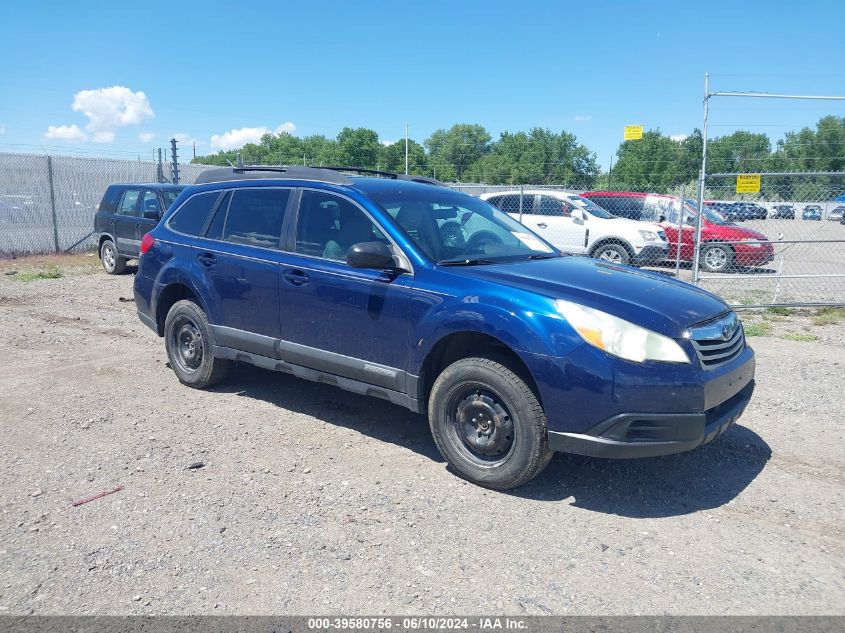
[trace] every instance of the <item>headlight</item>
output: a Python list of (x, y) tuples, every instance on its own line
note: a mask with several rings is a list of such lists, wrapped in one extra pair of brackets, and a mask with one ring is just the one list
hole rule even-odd
[(658, 241), (659, 239), (658, 235), (651, 231), (640, 230), (638, 231), (644, 241)]
[(670, 338), (638, 326), (604, 312), (562, 300), (556, 300), (556, 306), (558, 310), (584, 341), (612, 355), (636, 362), (643, 362), (647, 360), (680, 363), (690, 363), (689, 358), (677, 342)]

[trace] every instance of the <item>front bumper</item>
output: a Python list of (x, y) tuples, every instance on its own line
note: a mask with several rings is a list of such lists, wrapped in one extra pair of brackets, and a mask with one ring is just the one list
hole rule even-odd
[(623, 413), (610, 418), (583, 433), (548, 432), (549, 447), (553, 450), (588, 456), (621, 459), (651, 457), (688, 451), (712, 441), (736, 422), (751, 399), (756, 384), (751, 380), (742, 389), (729, 399), (701, 414)]
[(656, 245), (658, 244), (645, 246), (636, 254), (633, 261), (638, 265), (642, 265), (656, 263), (664, 260), (668, 257), (669, 248), (668, 244)]

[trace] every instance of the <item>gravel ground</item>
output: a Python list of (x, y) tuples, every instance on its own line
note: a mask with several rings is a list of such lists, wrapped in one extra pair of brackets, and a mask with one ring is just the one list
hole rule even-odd
[[(0, 262), (0, 271), (17, 268), (15, 277), (0, 274), (0, 421), (5, 435), (0, 450), (0, 613), (75, 614), (469, 613), (556, 614), (845, 614), (843, 375), (844, 322), (818, 326), (811, 315), (765, 316), (769, 335), (751, 339), (758, 354), (758, 390), (741, 423), (712, 444), (688, 454), (622, 463), (559, 454), (534, 482), (508, 494), (470, 486), (450, 473), (436, 450), (424, 418), (390, 404), (249, 367), (238, 368), (226, 384), (205, 393), (181, 386), (167, 366), (163, 343), (137, 320), (131, 298), (132, 275), (111, 278), (96, 269), (96, 258)], [(62, 267), (62, 279), (16, 280), (26, 269), (52, 263)], [(75, 508), (71, 502), (120, 485), (121, 491)]]

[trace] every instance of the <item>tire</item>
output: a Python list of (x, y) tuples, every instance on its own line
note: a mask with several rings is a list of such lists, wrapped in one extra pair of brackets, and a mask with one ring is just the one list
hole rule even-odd
[(591, 256), (598, 259), (618, 264), (628, 264), (631, 258), (629, 252), (623, 245), (616, 243), (605, 243), (598, 246), (593, 249)]
[(126, 259), (120, 256), (112, 240), (106, 238), (100, 246), (100, 258), (104, 269), (108, 274), (115, 275), (123, 274), (126, 269)]
[(447, 367), (436, 379), (429, 398), (428, 417), (433, 437), (440, 452), (452, 469), (463, 478), (481, 486), (502, 490), (516, 487), (528, 482), (544, 469), (553, 454), (548, 445), (546, 417), (536, 395), (523, 379), (498, 360), (484, 357), (472, 357), (459, 360)]
[(707, 272), (724, 272), (731, 269), (734, 263), (735, 255), (731, 247), (725, 244), (716, 243), (705, 245), (700, 256), (700, 267)]
[(171, 307), (166, 317), (164, 331), (165, 343), (170, 365), (180, 382), (192, 388), (203, 389), (219, 384), (226, 378), (232, 365), (231, 361), (214, 357), (211, 350), (208, 319), (202, 308), (192, 301), (180, 300)]

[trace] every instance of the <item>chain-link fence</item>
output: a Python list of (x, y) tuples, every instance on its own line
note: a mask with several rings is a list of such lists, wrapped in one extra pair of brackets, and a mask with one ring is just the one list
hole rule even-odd
[[(108, 185), (123, 182), (158, 182), (159, 164), (151, 161), (116, 160), (86, 157), (49, 156), (28, 154), (0, 153), (0, 255), (79, 250), (97, 246), (93, 235), (93, 218), (100, 200)], [(180, 183), (193, 183), (199, 173), (209, 168), (203, 165), (179, 164)], [(162, 163), (162, 172), (167, 178), (171, 172), (171, 163)]]
[[(736, 194), (736, 175), (708, 175), (704, 194), (705, 206), (697, 241), (697, 188), (694, 183), (665, 192), (601, 190), (602, 183), (585, 189), (576, 182), (553, 185), (510, 185), (452, 184), (453, 189), (484, 198), (566, 252), (654, 269), (712, 290), (734, 305), (845, 305), (845, 226), (841, 220), (845, 206), (845, 179), (840, 175), (820, 174), (764, 175), (759, 194)], [(0, 255), (79, 250), (94, 246), (93, 217), (106, 186), (119, 182), (156, 182), (160, 166), (155, 162), (0, 153)], [(192, 183), (207, 165), (180, 164), (180, 182)], [(161, 173), (169, 177), (171, 165), (164, 162)]]

